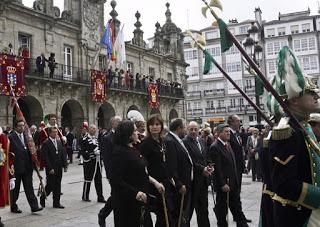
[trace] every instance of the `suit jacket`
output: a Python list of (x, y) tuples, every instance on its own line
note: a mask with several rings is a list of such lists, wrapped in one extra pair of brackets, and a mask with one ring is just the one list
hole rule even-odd
[(191, 171), (193, 171), (193, 164), (190, 160), (187, 153), (178, 140), (170, 133), (168, 133), (164, 141), (167, 151), (167, 165), (169, 177), (174, 179), (176, 188), (178, 190), (180, 189), (182, 185), (185, 185), (188, 191), (190, 189), (192, 181), (191, 176)]
[(101, 149), (100, 147), (101, 154), (104, 164), (106, 172), (107, 178), (110, 179), (110, 174), (111, 162), (113, 150), (113, 141), (114, 133), (111, 129), (111, 131), (103, 136), (101, 142)]
[(27, 147), (27, 139), (25, 135), (24, 138), (25, 145), (23, 145), (19, 137), (16, 132), (14, 132), (9, 135), (10, 145), (10, 152), (14, 153), (15, 157), (14, 168), (15, 168), (15, 172), (18, 176), (18, 174), (32, 173), (34, 166), (34, 165), (31, 158), (31, 154)]
[[(242, 144), (240, 144), (235, 135), (231, 130), (230, 137), (230, 138), (229, 142), (234, 153), (236, 164), (237, 173), (240, 175), (244, 172), (245, 166), (244, 156)], [(238, 136), (240, 136), (239, 134)]]
[(67, 143), (67, 147), (68, 149), (72, 149), (73, 142), (74, 138), (74, 135), (70, 132), (66, 135)]
[(199, 142), (201, 147), (201, 151), (200, 151), (196, 141), (192, 137), (188, 136), (186, 136), (183, 140), (183, 142), (188, 150), (191, 157), (193, 161), (195, 170), (195, 176), (194, 174), (195, 180), (199, 177), (202, 178), (202, 177), (207, 178), (202, 175), (204, 169), (207, 165), (207, 150), (206, 145), (204, 140), (199, 138)]
[[(257, 143), (255, 148), (253, 144), (253, 139), (251, 135), (249, 138), (248, 136), (247, 144), (247, 148), (249, 157), (254, 157), (255, 155), (259, 150), (260, 144), (260, 140), (258, 136), (257, 139)], [(254, 149), (254, 151), (252, 154), (251, 149)]]
[(44, 57), (40, 56), (39, 55), (36, 59), (36, 66), (42, 68), (44, 68), (46, 64), (45, 62), (48, 60)]
[[(234, 191), (238, 190), (238, 180), (237, 176), (235, 160), (234, 155), (231, 148), (227, 150), (220, 140), (216, 140), (211, 146), (209, 152), (209, 157), (211, 161), (215, 164), (214, 179), (217, 190), (221, 190), (221, 187), (227, 184), (230, 186), (231, 190), (235, 190)], [(227, 178), (228, 180), (229, 178), (229, 184), (228, 182)]]
[(46, 169), (46, 174), (48, 175), (50, 170), (54, 169), (56, 173), (57, 172), (62, 170), (62, 168), (66, 168), (67, 166), (67, 160), (66, 153), (62, 144), (60, 140), (56, 140), (57, 142), (57, 151), (53, 143), (49, 137), (42, 145), (41, 150), (43, 157)]

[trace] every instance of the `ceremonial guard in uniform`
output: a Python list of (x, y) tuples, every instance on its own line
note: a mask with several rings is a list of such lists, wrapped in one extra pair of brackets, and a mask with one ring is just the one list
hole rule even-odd
[[(9, 205), (10, 202), (9, 189), (11, 190), (15, 187), (14, 168), (14, 154), (10, 152), (9, 151), (9, 141), (7, 137), (3, 132), (1, 126), (0, 129), (0, 208), (4, 208), (5, 206)], [(4, 226), (2, 222), (0, 216), (0, 227)]]
[[(66, 142), (66, 138), (59, 129), (57, 123), (57, 116), (54, 114), (49, 114), (44, 117), (48, 119), (48, 124), (40, 131), (39, 140), (39, 144), (36, 145), (38, 145), (40, 150), (43, 143), (49, 136), (48, 132), (48, 128), (53, 127), (57, 127), (58, 131), (58, 135), (63, 144), (67, 143)], [(44, 165), (44, 163), (43, 158), (41, 153), (40, 151), (40, 155), (38, 158), (40, 169), (43, 169)]]
[(273, 214), (273, 205), (272, 196), (273, 198), (274, 194), (272, 191), (271, 177), (270, 173), (270, 169), (269, 148), (269, 142), (271, 134), (270, 127), (269, 125), (266, 125), (264, 129), (262, 130), (263, 142), (261, 147), (259, 147), (259, 156), (261, 164), (261, 169), (263, 185), (260, 208), (260, 212), (259, 227), (274, 227)]
[(101, 172), (102, 168), (100, 154), (98, 139), (96, 136), (96, 131), (97, 129), (95, 125), (91, 125), (89, 128), (89, 133), (85, 135), (82, 139), (81, 146), (81, 154), (83, 158), (84, 181), (82, 200), (88, 202), (92, 201), (89, 198), (91, 182), (94, 178), (95, 186), (98, 198), (98, 202), (105, 202), (102, 191), (102, 177)]
[[(274, 202), (274, 223), (276, 227), (318, 227), (320, 222), (320, 149), (308, 120), (310, 114), (320, 110), (318, 91), (308, 78), (303, 75), (299, 66), (298, 61), (289, 47), (283, 47), (279, 54), (278, 61), (278, 73), (274, 79), (276, 82), (275, 86), (281, 96), (285, 98), (289, 109), (299, 122), (303, 128), (300, 127), (289, 117), (284, 116), (276, 127), (273, 128), (269, 146), (272, 163), (271, 170), (271, 175), (272, 187), (274, 194), (273, 198)], [(267, 102), (270, 108), (276, 112), (279, 108), (270, 95)]]

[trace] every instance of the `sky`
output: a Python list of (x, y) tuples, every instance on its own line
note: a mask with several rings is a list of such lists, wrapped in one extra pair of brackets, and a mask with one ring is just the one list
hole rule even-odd
[[(117, 2), (116, 10), (119, 14), (118, 18), (124, 25), (125, 39), (126, 41), (131, 40), (133, 36), (134, 24), (136, 21), (135, 14), (138, 10), (141, 14), (140, 21), (143, 24), (141, 28), (144, 32), (144, 39), (146, 42), (148, 38), (152, 37), (155, 31), (155, 25), (158, 20), (161, 26), (165, 23), (166, 18), (165, 16), (166, 8), (165, 4), (169, 2), (172, 15), (172, 21), (183, 30), (192, 29), (198, 30), (210, 26), (214, 20), (208, 11), (207, 18), (204, 18), (201, 13), (201, 7), (204, 5), (201, 0), (116, 0)], [(262, 14), (262, 19), (268, 21), (277, 19), (279, 12), (284, 13), (289, 13), (299, 11), (304, 11), (310, 8), (312, 15), (318, 14), (318, 10), (319, 0), (234, 0), (221, 0), (223, 7), (222, 13), (219, 9), (216, 10), (222, 19), (223, 18), (226, 22), (230, 19), (236, 19), (240, 22), (249, 19), (254, 19), (254, 10), (256, 7), (260, 7)], [(112, 9), (110, 5), (111, 0), (107, 0), (105, 7), (105, 20), (110, 18), (109, 13)], [(61, 12), (63, 12), (64, 0), (54, 0), (54, 5), (59, 7)], [(23, 4), (28, 7), (32, 7), (34, 0), (22, 0)]]

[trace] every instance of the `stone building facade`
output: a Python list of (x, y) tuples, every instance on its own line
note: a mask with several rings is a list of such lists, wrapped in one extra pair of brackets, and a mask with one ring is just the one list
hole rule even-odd
[[(90, 84), (90, 69), (104, 70), (111, 65), (115, 67), (113, 62), (107, 63), (106, 56), (102, 54), (107, 52), (102, 48), (99, 57), (100, 40), (105, 27), (104, 22), (104, 5), (107, 0), (64, 0), (64, 12), (53, 5), (53, 0), (35, 0), (32, 8), (25, 7), (21, 0), (2, 0), (0, 4), (0, 50), (7, 50), (11, 42), (13, 54), (18, 55), (21, 48), (28, 48), (30, 52), (30, 58), (26, 73), (26, 96), (19, 98), (18, 102), (26, 117), (27, 123), (39, 125), (45, 114), (56, 113), (61, 126), (68, 126), (79, 130), (83, 121), (87, 120), (91, 124), (96, 124), (102, 127), (108, 128), (110, 118), (115, 115), (126, 117), (128, 111), (132, 109), (139, 110), (146, 118), (152, 113), (159, 112), (167, 124), (171, 118), (184, 117), (183, 100), (184, 96), (181, 88), (170, 89), (160, 93), (160, 107), (156, 109), (149, 109), (147, 99), (147, 90), (128, 89), (112, 86), (107, 89), (107, 103), (96, 103), (91, 101)], [(141, 15), (137, 11), (134, 35), (133, 39), (126, 43), (126, 49), (127, 69), (131, 70), (133, 74), (147, 75), (184, 84), (187, 64), (184, 60), (183, 49), (183, 36), (180, 29), (171, 21), (171, 12), (167, 3), (167, 10), (165, 14), (167, 21), (162, 27), (157, 23), (155, 29), (155, 43), (151, 48), (147, 47), (143, 39), (143, 33), (139, 19)], [(12, 125), (16, 113), (10, 106), (10, 97), (0, 96), (0, 125)], [(47, 66), (43, 75), (36, 71), (36, 58), (42, 53), (48, 58), (50, 53), (54, 53), (57, 64), (53, 77), (51, 77)], [(110, 4), (112, 8), (109, 16), (115, 21), (116, 31), (120, 29), (120, 23), (117, 19), (116, 2), (112, 0)]]

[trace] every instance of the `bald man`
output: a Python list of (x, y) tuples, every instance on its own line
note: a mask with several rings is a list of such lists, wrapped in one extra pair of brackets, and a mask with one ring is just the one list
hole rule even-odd
[(199, 227), (210, 227), (210, 224), (208, 216), (208, 177), (210, 176), (213, 169), (207, 166), (207, 147), (204, 140), (199, 137), (199, 126), (197, 122), (192, 121), (187, 125), (187, 130), (188, 134), (183, 140), (184, 145), (188, 150), (194, 164), (194, 178), (192, 183), (191, 202), (190, 207), (189, 220), (191, 220), (194, 209), (196, 212), (197, 218), (197, 222)]

